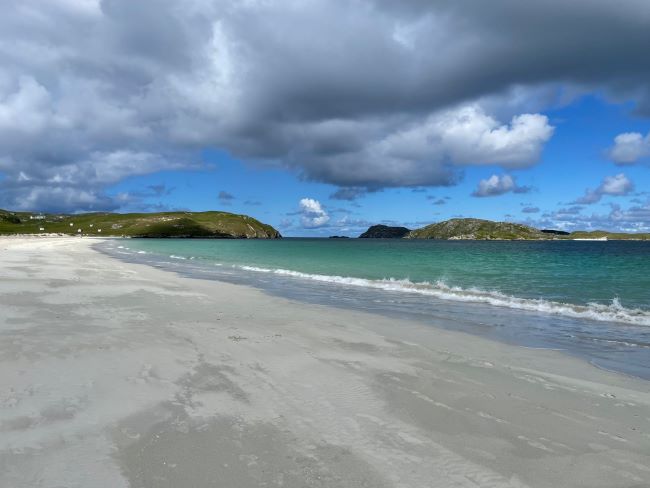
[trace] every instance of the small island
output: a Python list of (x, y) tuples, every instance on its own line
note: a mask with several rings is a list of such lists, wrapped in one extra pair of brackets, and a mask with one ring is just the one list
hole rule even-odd
[(402, 238), (406, 236), (411, 230), (405, 227), (394, 227), (383, 225), (373, 225), (365, 232), (358, 237), (361, 238)]

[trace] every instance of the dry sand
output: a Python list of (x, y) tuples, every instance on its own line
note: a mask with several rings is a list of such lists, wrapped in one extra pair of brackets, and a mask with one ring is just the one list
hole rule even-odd
[(122, 263), (92, 250), (93, 240), (69, 238), (0, 238), (0, 487), (158, 487), (526, 487), (650, 487), (650, 383), (601, 370), (557, 352), (526, 349), (406, 321), (289, 301), (242, 286), (184, 278), (145, 266)]

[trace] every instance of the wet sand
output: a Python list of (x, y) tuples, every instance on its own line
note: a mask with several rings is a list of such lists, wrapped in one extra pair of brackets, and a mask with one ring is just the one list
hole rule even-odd
[(120, 262), (91, 249), (95, 240), (74, 238), (0, 238), (0, 487), (274, 487), (650, 487), (650, 382), (604, 371), (558, 352), (511, 346), (457, 332), (377, 315), (284, 300), (247, 287), (187, 278), (145, 266)]

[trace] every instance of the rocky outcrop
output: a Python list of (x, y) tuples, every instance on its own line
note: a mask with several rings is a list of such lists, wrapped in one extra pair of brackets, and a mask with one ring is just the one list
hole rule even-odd
[(566, 231), (557, 230), (551, 229), (542, 229), (541, 232), (545, 234), (547, 234), (559, 236), (566, 236), (570, 235), (570, 233)]
[(375, 225), (370, 227), (367, 231), (360, 235), (359, 238), (402, 238), (406, 236), (410, 231), (410, 229), (403, 227), (394, 227), (383, 225)]

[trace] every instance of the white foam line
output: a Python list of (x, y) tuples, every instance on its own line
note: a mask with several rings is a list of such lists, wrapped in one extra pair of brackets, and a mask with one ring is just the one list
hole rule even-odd
[(283, 269), (271, 269), (252, 266), (237, 266), (241, 269), (257, 272), (274, 274), (323, 282), (400, 292), (415, 293), (449, 300), (489, 304), (491, 305), (535, 312), (541, 312), (568, 317), (646, 326), (650, 326), (650, 313), (642, 310), (625, 308), (620, 303), (619, 299), (615, 297), (609, 305), (594, 303), (583, 305), (569, 304), (539, 299), (530, 299), (514, 297), (495, 291), (486, 291), (475, 288), (463, 288), (456, 286), (449, 286), (441, 281), (434, 283), (425, 282), (415, 283), (408, 280), (400, 280), (391, 278), (379, 280), (372, 280), (360, 278), (311, 274)]

